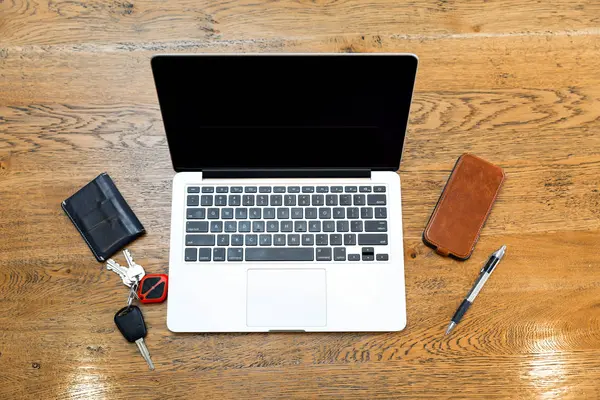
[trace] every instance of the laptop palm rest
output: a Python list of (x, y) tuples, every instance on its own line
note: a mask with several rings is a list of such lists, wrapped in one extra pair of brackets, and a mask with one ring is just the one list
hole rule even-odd
[(327, 322), (326, 313), (327, 306), (326, 295), (326, 269), (249, 269), (247, 273), (247, 326), (252, 327), (325, 327)]

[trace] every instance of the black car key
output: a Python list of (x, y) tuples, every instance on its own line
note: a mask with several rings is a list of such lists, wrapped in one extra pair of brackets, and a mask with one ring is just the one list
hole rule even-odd
[(119, 330), (128, 341), (136, 343), (142, 355), (148, 364), (150, 369), (155, 370), (154, 365), (150, 357), (149, 352), (145, 344), (144, 338), (147, 333), (145, 322), (141, 310), (135, 304), (121, 309), (115, 314), (114, 321)]

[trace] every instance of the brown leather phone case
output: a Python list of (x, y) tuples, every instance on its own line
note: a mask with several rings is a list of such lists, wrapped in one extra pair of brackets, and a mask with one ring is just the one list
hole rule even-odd
[(425, 244), (435, 249), (438, 254), (445, 256), (449, 255), (465, 261), (471, 256), (484, 224), (496, 199), (505, 177), (503, 170), (499, 167), (471, 154), (465, 153), (458, 160), (448, 180), (435, 209), (432, 214), (423, 234), (423, 240)]

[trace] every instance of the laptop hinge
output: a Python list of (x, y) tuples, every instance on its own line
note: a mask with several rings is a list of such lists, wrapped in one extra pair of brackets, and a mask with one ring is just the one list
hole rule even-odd
[(367, 169), (203, 169), (203, 178), (212, 179), (228, 179), (251, 178), (371, 178), (371, 170)]

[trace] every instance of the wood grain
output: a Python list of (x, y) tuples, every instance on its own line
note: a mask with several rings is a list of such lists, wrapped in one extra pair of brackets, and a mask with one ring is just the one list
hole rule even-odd
[[(155, 398), (383, 398), (600, 398), (600, 273), (597, 247), (600, 242), (600, 80), (599, 3), (592, 1), (470, 1), (456, 0), (399, 2), (388, 0), (276, 1), (74, 1), (0, 0), (0, 307), (0, 398), (96, 399)], [(126, 343), (115, 329), (112, 318), (127, 296), (123, 286), (97, 262), (60, 208), (60, 202), (101, 172), (108, 171), (149, 232), (130, 247), (139, 262), (152, 272), (167, 272), (172, 170), (149, 65), (150, 56), (158, 53), (243, 52), (416, 52), (421, 61), (401, 169), (408, 328), (397, 333), (179, 335), (165, 329), (166, 304), (144, 307), (149, 333), (147, 343), (158, 370), (150, 374), (136, 348)], [(504, 167), (508, 177), (471, 260), (460, 262), (439, 257), (421, 243), (421, 233), (457, 157), (467, 150)], [(488, 254), (502, 244), (508, 245), (508, 254), (457, 330), (447, 338), (442, 331)]]

